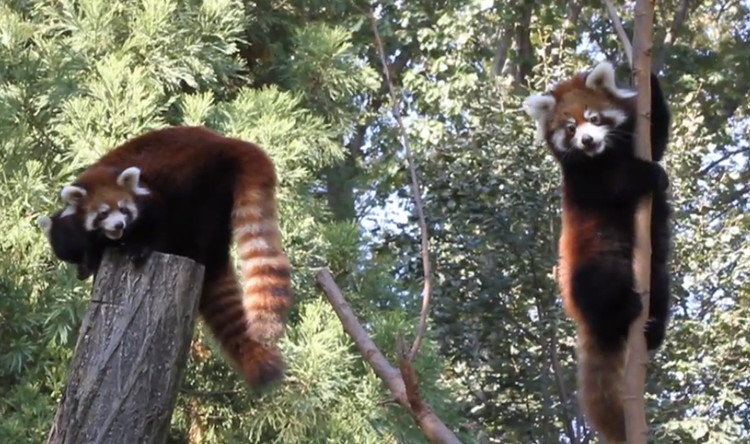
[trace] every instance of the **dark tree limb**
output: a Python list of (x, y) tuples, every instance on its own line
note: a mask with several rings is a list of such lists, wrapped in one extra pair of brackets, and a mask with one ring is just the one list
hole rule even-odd
[(628, 61), (632, 68), (633, 62), (633, 47), (620, 20), (615, 7), (611, 0), (604, 0), (605, 8), (615, 30), (620, 40)]
[(680, 0), (680, 3), (676, 12), (669, 30), (664, 39), (661, 50), (658, 55), (657, 59), (652, 62), (653, 71), (658, 72), (663, 69), (666, 59), (674, 44), (678, 36), (680, 29), (687, 18), (690, 7), (690, 0)]
[[(650, 63), (651, 69), (657, 73), (663, 69), (667, 58), (679, 35), (680, 31), (688, 16), (691, 6), (696, 7), (700, 4), (700, 1), (680, 0), (679, 4), (675, 13), (668, 31), (665, 36), (657, 55)], [(633, 48), (625, 30), (617, 14), (616, 9), (611, 0), (603, 0), (609, 17), (626, 54), (629, 63), (632, 67), (634, 62), (633, 57)]]
[(399, 349), (399, 362), (401, 371), (391, 365), (358, 321), (327, 268), (323, 268), (316, 274), (316, 281), (323, 291), (343, 325), (345, 331), (353, 340), (357, 348), (376, 374), (387, 386), (395, 401), (407, 410), (432, 444), (461, 444), (457, 437), (439, 418), (428, 404), (423, 401), (418, 391), (416, 374), (401, 339)]
[(502, 74), (505, 68), (509, 50), (513, 42), (513, 34), (506, 28), (502, 28), (498, 31), (496, 47), (491, 70), (492, 76), (498, 76)]
[(68, 378), (47, 443), (52, 444), (118, 444), (122, 443), (161, 444), (166, 440), (196, 321), (198, 303), (203, 283), (204, 267), (186, 258), (154, 253), (139, 271), (123, 256), (114, 250), (108, 250), (97, 273), (90, 305), (81, 327)]

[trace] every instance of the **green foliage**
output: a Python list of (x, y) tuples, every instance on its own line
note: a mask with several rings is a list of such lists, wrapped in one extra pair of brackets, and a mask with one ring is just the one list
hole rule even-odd
[[(421, 305), (422, 264), (408, 171), (372, 31), (359, 2), (126, 0), (122, 2), (10, 0), (0, 5), (0, 378), (0, 442), (42, 443), (64, 384), (91, 285), (76, 280), (72, 269), (54, 259), (35, 221), (59, 206), (59, 190), (86, 164), (119, 143), (146, 130), (174, 124), (204, 125), (264, 146), (277, 164), (279, 211), (285, 246), (294, 266), (293, 285), (298, 300), (283, 347), (289, 369), (287, 381), (262, 395), (249, 392), (200, 324), (173, 420), (172, 441), (198, 443), (266, 442), (427, 443), (422, 433), (367, 366), (315, 284), (317, 268), (328, 265), (362, 324), (389, 360), (395, 364), (398, 333), (413, 339)], [(559, 172), (546, 150), (532, 141), (533, 125), (520, 109), (522, 98), (605, 58), (624, 62), (620, 45), (600, 4), (574, 2), (498, 3), (456, 0), (377, 3), (378, 27), (418, 168), (430, 233), (434, 275), (431, 325), (416, 364), (422, 395), (464, 442), (585, 443), (596, 437), (581, 418), (575, 399), (574, 330), (563, 314), (552, 275), (559, 233)], [(648, 413), (654, 442), (709, 443), (743, 442), (750, 434), (747, 335), (750, 266), (747, 146), (750, 84), (746, 3), (689, 2), (688, 20), (673, 32), (672, 24), (684, 2), (657, 3), (654, 59), (674, 110), (673, 141), (664, 162), (670, 174), (675, 208), (673, 269), (675, 306), (666, 344), (652, 359), (648, 375)], [(632, 10), (620, 8), (626, 27), (632, 28)]]
[[(356, 270), (341, 284), (383, 348), (392, 352), (395, 330), (411, 326), (412, 317), (395, 307), (381, 312), (374, 309), (381, 299), (394, 298), (388, 263), (375, 263), (361, 252), (366, 245), (356, 221), (331, 221), (329, 205), (318, 197), (324, 185), (319, 172), (345, 159), (343, 140), (364, 115), (356, 100), (379, 87), (376, 69), (362, 64), (361, 51), (339, 17), (324, 18), (301, 27), (303, 10), (289, 10), (278, 16), (248, 13), (243, 2), (233, 0), (177, 1), (130, 0), (111, 5), (89, 0), (76, 2), (6, 2), (0, 8), (0, 157), (2, 161), (0, 197), (0, 253), (0, 337), (0, 442), (39, 443), (46, 435), (65, 381), (78, 330), (90, 293), (90, 283), (77, 281), (71, 268), (54, 259), (35, 219), (60, 207), (58, 192), (84, 166), (118, 144), (144, 131), (174, 124), (204, 125), (263, 146), (274, 160), (279, 178), (279, 212), (285, 245), (294, 266), (294, 284), (297, 301), (288, 334), (282, 344), (288, 367), (288, 378), (274, 390), (259, 395), (250, 393), (225, 359), (217, 343), (199, 326), (173, 421), (172, 439), (203, 443), (256, 442), (344, 442), (349, 443), (426, 442), (403, 409), (383, 402), (387, 392), (360, 356), (313, 281), (316, 268), (327, 264), (335, 271)], [(447, 420), (459, 421), (445, 384), (440, 382), (441, 360), (428, 343), (418, 365), (426, 374), (422, 389)], [(273, 81), (268, 82), (268, 66), (248, 54), (265, 40), (244, 40), (271, 16), (284, 52), (276, 51)]]

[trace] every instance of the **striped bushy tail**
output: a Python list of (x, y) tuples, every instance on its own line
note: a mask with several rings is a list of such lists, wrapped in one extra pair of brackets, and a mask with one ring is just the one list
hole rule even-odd
[(249, 337), (248, 318), (244, 305), (242, 289), (239, 284), (233, 266), (229, 263), (215, 281), (206, 283), (201, 297), (200, 312), (204, 321), (235, 365), (241, 372), (248, 385), (254, 388), (261, 388), (283, 376), (284, 366), (282, 357), (276, 346), (266, 346)]
[[(261, 344), (263, 352), (278, 361), (278, 367), (283, 370), (283, 361), (275, 343), (285, 334), (287, 315), (293, 303), (293, 296), (291, 288), (291, 265), (281, 246), (281, 235), (277, 219), (275, 188), (275, 182), (262, 182), (258, 179), (263, 176), (257, 170), (254, 175), (243, 175), (238, 182), (234, 198), (234, 207), (232, 215), (232, 226), (241, 267), (242, 285), (242, 306), (246, 320), (246, 336), (254, 344)], [(242, 359), (249, 365), (259, 359), (259, 351), (247, 349)]]
[(592, 337), (583, 331), (579, 331), (577, 356), (578, 364), (578, 399), (584, 414), (595, 430), (610, 443), (626, 442), (626, 430), (622, 391), (624, 387), (625, 344), (618, 350), (602, 350), (595, 342)]

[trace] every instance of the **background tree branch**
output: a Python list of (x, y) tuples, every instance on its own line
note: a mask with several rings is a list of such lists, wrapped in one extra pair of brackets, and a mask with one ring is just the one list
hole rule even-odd
[(367, 11), (366, 15), (371, 24), (382, 66), (382, 70), (391, 96), (393, 116), (397, 121), (402, 138), (403, 145), (406, 155), (410, 172), (412, 193), (419, 222), (421, 241), (421, 252), (423, 268), (423, 278), (422, 305), (417, 333), (408, 358), (412, 361), (418, 352), (427, 327), (427, 321), (432, 290), (431, 269), (429, 254), (429, 237), (419, 183), (415, 163), (409, 144), (407, 131), (400, 114), (399, 106), (400, 102), (396, 94), (388, 65), (382, 40), (377, 27), (377, 20), (373, 11)]
[(611, 0), (604, 0), (605, 7), (613, 27), (621, 42), (629, 64), (633, 67), (633, 47), (620, 20), (615, 7)]
[[(652, 61), (652, 69), (658, 73), (663, 69), (666, 59), (674, 44), (681, 28), (687, 18), (690, 5), (690, 0), (680, 0), (680, 3), (676, 12), (669, 30), (664, 39), (657, 57), (656, 59)], [(693, 2), (698, 4), (701, 2)]]
[(418, 392), (416, 375), (409, 359), (407, 359), (405, 347), (401, 343), (399, 361), (401, 370), (394, 368), (383, 355), (358, 321), (330, 272), (327, 268), (323, 268), (316, 274), (316, 281), (325, 294), (342, 323), (344, 329), (351, 338), (362, 355), (378, 376), (388, 387), (394, 399), (410, 413), (427, 438), (434, 444), (462, 444), (456, 436), (438, 417), (430, 406), (422, 400)]

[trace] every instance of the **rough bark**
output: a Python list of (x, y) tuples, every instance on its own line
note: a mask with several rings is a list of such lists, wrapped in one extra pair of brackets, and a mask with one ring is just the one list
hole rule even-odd
[(141, 269), (137, 269), (124, 257), (114, 250), (108, 250), (95, 279), (92, 300), (81, 327), (69, 375), (47, 444), (110, 444), (131, 443), (152, 444), (165, 443), (196, 321), (198, 303), (203, 281), (204, 267), (182, 257), (154, 253)]
[[(651, 244), (650, 233), (652, 200), (650, 195), (640, 201), (636, 215), (636, 226), (633, 262), (636, 288), (642, 296), (643, 308), (641, 315), (630, 326), (628, 338), (628, 351), (625, 370), (624, 404), (628, 444), (646, 444), (648, 436), (648, 426), (645, 415), (645, 407), (644, 392), (648, 357), (644, 334), (649, 305)], [(635, 13), (632, 66), (633, 66), (635, 85), (638, 91), (637, 104), (636, 141), (638, 156), (646, 160), (651, 160), (650, 128), (651, 90), (650, 80), (651, 66), (651, 53), (653, 45), (653, 32), (654, 0), (636, 0)]]

